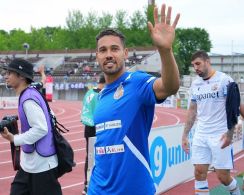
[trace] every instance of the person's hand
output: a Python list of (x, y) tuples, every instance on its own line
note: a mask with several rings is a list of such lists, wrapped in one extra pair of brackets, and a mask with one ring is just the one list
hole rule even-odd
[(175, 29), (177, 24), (180, 17), (180, 14), (177, 14), (173, 23), (172, 24), (171, 15), (172, 7), (168, 7), (167, 14), (167, 16), (165, 12), (166, 12), (166, 6), (167, 5), (163, 4), (161, 10), (161, 21), (159, 18), (158, 13), (158, 9), (156, 6), (154, 9), (154, 23), (155, 21), (154, 27), (151, 22), (148, 22), (148, 27), (153, 41), (156, 47), (158, 47), (158, 49), (162, 49), (167, 50), (172, 48), (172, 46), (175, 36)]
[(6, 139), (11, 142), (15, 141), (14, 140), (14, 135), (11, 133), (9, 131), (7, 127), (4, 127), (4, 131), (2, 132), (1, 133), (2, 137)]
[(38, 72), (42, 75), (45, 74), (45, 66), (44, 65), (40, 65), (38, 68)]
[(188, 138), (186, 135), (183, 135), (182, 138), (182, 147), (184, 151), (188, 154), (190, 150)]
[(221, 149), (222, 149), (230, 145), (232, 142), (233, 132), (232, 134), (229, 130), (228, 132), (223, 134), (220, 140), (222, 143)]

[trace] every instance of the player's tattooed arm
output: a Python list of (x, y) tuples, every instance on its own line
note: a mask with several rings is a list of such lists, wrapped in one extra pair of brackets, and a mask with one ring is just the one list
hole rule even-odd
[(187, 112), (187, 120), (185, 124), (184, 131), (184, 135), (187, 136), (188, 136), (189, 132), (194, 124), (195, 120), (196, 120), (197, 112), (197, 104), (195, 102), (191, 102), (189, 108)]
[(184, 131), (182, 137), (182, 146), (183, 150), (187, 153), (189, 153), (190, 149), (190, 147), (188, 139), (188, 135), (192, 127), (193, 126), (196, 119), (197, 113), (197, 106), (195, 102), (191, 102), (190, 105), (190, 106), (187, 113), (187, 120), (185, 124)]
[(235, 130), (235, 126), (234, 126), (230, 129), (229, 128), (227, 132), (227, 136), (231, 141), (233, 139), (233, 135)]
[(220, 140), (222, 141), (222, 146), (221, 147), (222, 149), (230, 145), (232, 142), (233, 135), (235, 127), (233, 127), (233, 128), (229, 130), (225, 133), (223, 134)]

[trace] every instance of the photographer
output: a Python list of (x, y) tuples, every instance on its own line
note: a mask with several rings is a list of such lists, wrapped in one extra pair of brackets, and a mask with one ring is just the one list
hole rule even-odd
[(21, 146), (20, 168), (17, 173), (12, 183), (10, 195), (28, 194), (35, 195), (62, 195), (61, 187), (57, 179), (57, 169), (58, 163), (53, 141), (53, 137), (51, 129), (50, 118), (45, 102), (35, 87), (30, 86), (31, 82), (33, 82), (33, 65), (25, 60), (16, 58), (7, 66), (3, 68), (6, 70), (5, 79), (7, 85), (14, 89), (19, 98), (18, 109), (21, 128), (21, 133), (14, 135), (10, 133), (7, 127), (4, 127), (4, 131), (0, 135), (11, 142), (16, 146)]

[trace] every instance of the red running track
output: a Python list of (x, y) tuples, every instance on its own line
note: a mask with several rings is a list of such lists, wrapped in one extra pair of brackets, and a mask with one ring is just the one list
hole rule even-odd
[[(58, 101), (54, 100), (56, 101), (50, 103), (50, 106), (61, 123), (71, 131), (65, 134), (65, 136), (71, 144), (75, 152), (75, 160), (77, 164), (72, 172), (64, 175), (60, 180), (61, 185), (62, 189), (64, 195), (80, 195), (83, 188), (84, 171), (85, 147), (85, 140), (83, 137), (83, 130), (84, 128), (80, 121), (81, 106), (81, 102), (77, 101)], [(10, 150), (9, 143), (0, 136), (0, 195), (9, 195), (10, 186), (15, 174), (12, 167), (10, 154)], [(181, 109), (177, 109), (157, 107), (156, 110), (153, 125), (155, 127), (173, 125), (179, 124), (184, 122), (186, 114), (186, 111)], [(12, 109), (10, 110), (0, 110), (0, 120), (3, 116), (8, 115), (17, 114), (17, 109)]]
[[(165, 192), (160, 195), (194, 195), (194, 180), (192, 179), (175, 187)], [(244, 172), (244, 151), (243, 151), (234, 156), (234, 170), (230, 172), (233, 177), (238, 175), (239, 174)], [(212, 189), (217, 186), (220, 185), (220, 182), (219, 182), (215, 173), (216, 172), (210, 172), (208, 173), (208, 177), (209, 189)], [(241, 190), (241, 185), (240, 188)], [(220, 195), (222, 194), (217, 194)]]

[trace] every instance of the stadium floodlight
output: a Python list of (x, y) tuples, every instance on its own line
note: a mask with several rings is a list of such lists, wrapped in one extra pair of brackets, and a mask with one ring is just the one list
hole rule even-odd
[(28, 43), (24, 43), (23, 46), (24, 49), (29, 49), (29, 44)]
[(25, 57), (27, 60), (28, 56), (28, 51), (30, 47), (28, 43), (24, 43), (23, 46), (23, 47), (25, 50)]

